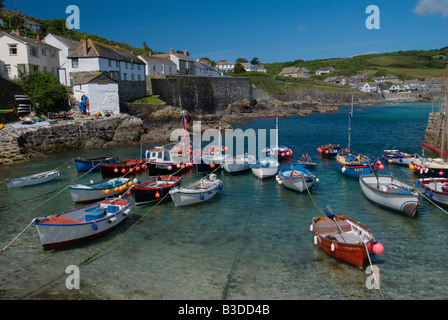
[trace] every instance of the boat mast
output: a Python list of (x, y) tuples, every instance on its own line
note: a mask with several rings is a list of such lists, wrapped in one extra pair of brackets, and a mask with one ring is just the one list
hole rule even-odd
[(349, 128), (348, 145), (348, 150), (350, 153), (351, 149), (351, 120), (353, 112), (353, 94), (352, 96), (352, 102), (351, 109), (349, 113)]
[[(445, 85), (445, 113), (447, 124), (447, 129), (448, 129), (448, 113), (447, 108), (448, 108), (447, 104), (448, 94), (448, 53), (447, 51), (446, 60), (446, 66)], [(445, 160), (445, 150), (442, 142), (441, 155), (443, 160), (444, 158)], [(444, 138), (447, 133), (448, 135), (448, 130), (444, 130), (443, 131), (444, 127), (442, 130), (443, 136)]]
[(276, 142), (275, 146), (278, 147), (278, 117), (276, 117)]

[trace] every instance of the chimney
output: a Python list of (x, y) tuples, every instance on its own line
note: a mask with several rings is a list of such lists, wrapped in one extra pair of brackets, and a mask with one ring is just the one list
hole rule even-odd
[(42, 41), (43, 39), (43, 38), (42, 34), (40, 30), (37, 30), (37, 34), (36, 38), (38, 41)]
[(184, 50), (184, 55), (189, 56), (189, 54), (187, 50)]
[(68, 39), (72, 39), (72, 36), (70, 35), (67, 36)]
[(172, 47), (170, 50), (170, 54), (174, 54), (174, 49)]
[(20, 36), (20, 30), (17, 28), (15, 32), (16, 35), (19, 36)]
[(168, 54), (166, 54), (166, 57), (169, 61), (170, 59), (170, 55)]

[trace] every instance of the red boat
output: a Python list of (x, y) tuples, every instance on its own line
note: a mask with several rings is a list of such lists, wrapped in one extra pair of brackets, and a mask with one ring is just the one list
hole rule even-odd
[(171, 189), (181, 184), (181, 178), (174, 176), (159, 176), (159, 177), (151, 179), (145, 182), (135, 185), (131, 189), (131, 193), (135, 201), (135, 205), (137, 206), (154, 202), (164, 199)]
[(320, 247), (325, 252), (336, 258), (362, 268), (366, 264), (368, 257), (374, 245), (374, 238), (373, 234), (369, 229), (357, 222), (345, 216), (334, 216), (331, 212), (326, 218), (322, 217), (315, 217), (312, 221), (312, 230), (314, 234), (314, 243)]
[(134, 174), (140, 171), (145, 168), (145, 161), (136, 159), (132, 159), (124, 161), (108, 164), (100, 164), (100, 171), (103, 178), (111, 178), (118, 177), (122, 176), (127, 173), (130, 174)]

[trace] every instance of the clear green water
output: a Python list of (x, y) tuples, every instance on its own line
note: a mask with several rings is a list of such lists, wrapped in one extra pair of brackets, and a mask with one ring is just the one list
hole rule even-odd
[[(424, 200), (416, 218), (410, 218), (377, 207), (364, 198), (357, 181), (347, 178), (337, 171), (335, 160), (321, 159), (315, 148), (326, 143), (348, 144), (348, 107), (337, 113), (279, 119), (279, 142), (292, 148), (296, 160), (306, 151), (320, 166), (314, 172), (321, 180), (311, 191), (312, 199), (307, 193), (299, 194), (277, 184), (274, 178), (260, 181), (249, 172), (233, 176), (224, 172), (217, 175), (223, 180), (224, 188), (214, 199), (199, 205), (176, 209), (171, 200), (156, 207), (146, 206), (134, 208), (132, 217), (106, 235), (93, 241), (54, 251), (43, 251), (35, 227), (31, 225), (0, 257), (0, 299), (116, 299), (181, 300), (260, 299), (283, 300), (316, 299), (381, 299), (380, 291), (366, 288), (369, 273), (334, 259), (315, 246), (309, 228), (312, 217), (321, 215), (313, 203), (320, 208), (331, 204), (336, 214), (344, 214), (366, 225), (385, 248), (383, 255), (372, 255), (372, 261), (380, 270), (381, 291), (385, 299), (401, 300), (416, 299), (448, 299), (448, 279), (443, 272), (448, 262), (448, 215)], [(114, 153), (122, 159), (139, 157), (140, 147), (134, 146), (90, 151), (84, 150), (47, 155), (45, 159), (0, 168), (0, 181), (59, 167), (68, 161), (61, 169), (61, 177), (51, 183), (20, 189), (8, 190), (4, 183), (0, 189), (0, 247), (4, 247), (36, 217), (53, 214), (73, 208), (69, 192), (64, 188), (80, 177), (72, 160), (77, 156), (95, 156)], [(383, 149), (395, 147), (408, 152), (420, 152), (428, 117), (433, 108), (433, 104), (403, 104), (375, 107), (356, 107), (352, 121), (352, 150), (380, 158)], [(80, 266), (80, 290), (68, 290), (64, 284), (68, 276), (64, 270), (71, 265)], [(275, 128), (275, 119), (259, 119), (233, 125), (242, 129)], [(386, 164), (385, 173), (393, 172), (396, 176), (412, 182), (419, 178), (406, 167)], [(77, 182), (100, 181), (100, 173), (90, 173)], [(189, 173), (184, 176), (183, 185), (198, 178), (197, 174)]]

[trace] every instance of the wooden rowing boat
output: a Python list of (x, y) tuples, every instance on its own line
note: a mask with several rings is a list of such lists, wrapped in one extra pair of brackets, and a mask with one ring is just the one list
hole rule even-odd
[(48, 171), (24, 177), (13, 179), (7, 179), (6, 182), (7, 186), (9, 189), (14, 188), (30, 186), (48, 182), (53, 180), (59, 176), (60, 172), (57, 170), (50, 170), (52, 171)]
[(374, 245), (374, 235), (370, 230), (358, 222), (345, 216), (335, 216), (329, 206), (325, 208), (326, 217), (316, 217), (312, 219), (311, 231), (314, 233), (314, 243), (320, 247), (326, 253), (338, 259), (359, 267), (363, 268)]

